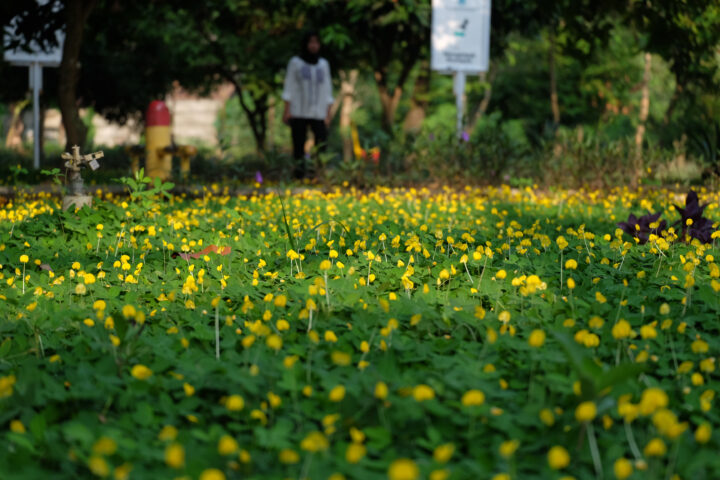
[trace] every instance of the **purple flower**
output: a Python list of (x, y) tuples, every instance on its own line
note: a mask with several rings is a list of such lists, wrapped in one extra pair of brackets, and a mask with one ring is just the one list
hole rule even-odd
[(264, 183), (263, 182), (263, 177), (260, 171), (256, 171), (255, 176), (255, 181), (260, 184)]
[(434, 141), (435, 140), (435, 136), (434, 133), (430, 132), (428, 137), (430, 141)]
[(461, 137), (464, 142), (468, 142), (470, 139), (470, 135), (467, 131), (463, 131), (461, 135)]
[(630, 214), (627, 222), (621, 222), (617, 224), (618, 227), (630, 236), (635, 237), (639, 239), (639, 244), (645, 244), (649, 239), (650, 234), (654, 234), (660, 236), (667, 226), (666, 220), (659, 221), (662, 212), (660, 212), (653, 214), (648, 214), (638, 218), (634, 214)]

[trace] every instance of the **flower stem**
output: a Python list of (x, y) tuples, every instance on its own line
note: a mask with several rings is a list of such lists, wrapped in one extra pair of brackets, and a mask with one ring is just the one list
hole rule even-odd
[(588, 440), (592, 457), (597, 479), (603, 479), (603, 471), (602, 464), (593, 425), (588, 421), (587, 426)]

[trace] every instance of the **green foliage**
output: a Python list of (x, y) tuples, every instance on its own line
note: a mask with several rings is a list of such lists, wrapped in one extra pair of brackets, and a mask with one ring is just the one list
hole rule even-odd
[(172, 198), (169, 192), (175, 185), (171, 182), (163, 182), (157, 177), (153, 178), (145, 176), (143, 168), (140, 168), (133, 177), (123, 177), (116, 180), (120, 183), (126, 185), (130, 198), (137, 207), (136, 211), (147, 211), (152, 207), (156, 197), (160, 196), (168, 199)]

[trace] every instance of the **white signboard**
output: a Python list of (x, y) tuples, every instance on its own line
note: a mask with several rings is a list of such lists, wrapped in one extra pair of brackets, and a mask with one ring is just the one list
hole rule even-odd
[(448, 72), (480, 73), (488, 70), (489, 55), (491, 0), (432, 0), (431, 64), (433, 70)]
[[(65, 35), (62, 31), (53, 32), (56, 40), (56, 45), (40, 45), (39, 41), (33, 40), (23, 48), (18, 47), (13, 49), (7, 47), (15, 40), (21, 39), (18, 31), (18, 26), (22, 20), (20, 17), (14, 17), (5, 28), (3, 37), (4, 47), (4, 60), (13, 65), (28, 66), (37, 63), (43, 66), (55, 67), (59, 66), (62, 58), (62, 52)], [(54, 11), (61, 9), (63, 5), (59, 2), (55, 2), (52, 7)], [(36, 0), (37, 5), (46, 5), (49, 0)]]

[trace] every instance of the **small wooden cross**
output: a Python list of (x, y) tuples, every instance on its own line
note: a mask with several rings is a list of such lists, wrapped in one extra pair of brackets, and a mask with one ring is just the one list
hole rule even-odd
[(99, 169), (99, 164), (97, 160), (104, 157), (104, 153), (101, 151), (84, 155), (80, 155), (80, 147), (76, 145), (72, 147), (72, 153), (62, 153), (61, 158), (66, 160), (65, 167), (70, 171), (68, 180), (69, 186), (69, 195), (83, 195), (84, 185), (80, 172), (81, 168), (87, 165), (93, 170)]
[(104, 153), (101, 151), (84, 155), (80, 155), (80, 147), (76, 145), (72, 147), (72, 154), (67, 152), (62, 154), (61, 157), (66, 160), (65, 167), (74, 171), (78, 171), (83, 166), (87, 164), (92, 170), (96, 170), (99, 166), (98, 159), (104, 157)]

